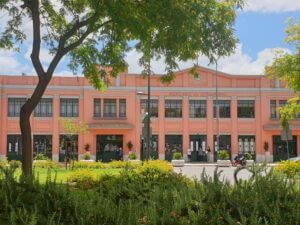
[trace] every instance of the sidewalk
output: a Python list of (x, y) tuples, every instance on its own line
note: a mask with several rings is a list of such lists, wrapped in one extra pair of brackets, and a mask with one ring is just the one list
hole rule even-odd
[[(183, 165), (186, 166), (217, 166), (219, 165), (215, 162), (213, 163), (201, 162), (187, 162)], [(275, 163), (267, 163), (267, 166), (274, 166), (277, 164)], [(263, 163), (257, 163), (256, 164), (260, 165)]]

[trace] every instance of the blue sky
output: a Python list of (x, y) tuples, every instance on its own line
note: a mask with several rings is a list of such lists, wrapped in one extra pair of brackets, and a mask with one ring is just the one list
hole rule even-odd
[[(240, 41), (234, 53), (229, 57), (221, 59), (218, 63), (221, 71), (234, 74), (262, 74), (265, 63), (271, 63), (274, 55), (274, 50), (279, 49), (286, 51), (292, 51), (292, 46), (287, 45), (284, 41), (286, 34), (285, 35), (286, 18), (291, 17), (295, 20), (300, 18), (300, 0), (249, 0), (243, 12), (238, 12), (235, 28), (237, 37)], [(0, 75), (20, 74), (23, 72), (27, 74), (35, 74), (29, 58), (30, 52), (30, 40), (22, 46), (20, 54), (8, 51), (0, 50)], [(129, 72), (138, 73), (143, 69), (138, 64), (139, 53), (133, 50), (129, 52), (126, 58), (129, 65)], [(72, 75), (67, 66), (68, 61), (65, 57), (58, 67), (55, 72), (58, 75)], [(157, 73), (164, 73), (164, 65), (163, 61), (152, 61), (152, 70)], [(42, 62), (46, 67), (50, 61), (52, 56), (48, 54), (47, 49), (42, 48), (41, 53)], [(199, 57), (199, 65), (207, 67), (214, 67), (214, 65), (208, 65), (208, 60), (204, 57)], [(189, 67), (195, 62), (179, 62), (180, 70)], [(5, 21), (5, 16), (0, 14), (0, 31)], [(24, 29), (30, 34), (31, 24), (27, 23)]]

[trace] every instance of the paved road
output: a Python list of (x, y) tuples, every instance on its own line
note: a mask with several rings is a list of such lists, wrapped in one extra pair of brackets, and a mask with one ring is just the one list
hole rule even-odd
[[(174, 167), (174, 171), (186, 175), (187, 177), (194, 178), (194, 177), (199, 179), (204, 168), (206, 173), (206, 174), (210, 176), (213, 176), (216, 166), (194, 165), (186, 165), (183, 167)], [(234, 170), (237, 168), (235, 167), (219, 167), (219, 171), (222, 170), (221, 179), (223, 179), (223, 178), (227, 180), (231, 183), (233, 184), (234, 182), (234, 176), (233, 178)], [(251, 174), (251, 173), (245, 170), (239, 171), (238, 178), (242, 179), (246, 179), (250, 178)]]

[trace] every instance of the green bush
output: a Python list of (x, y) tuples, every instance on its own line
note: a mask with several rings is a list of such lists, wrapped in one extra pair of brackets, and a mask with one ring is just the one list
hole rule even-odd
[(22, 162), (20, 161), (15, 160), (11, 160), (10, 162), (9, 160), (9, 165), (17, 168), (21, 168), (22, 166)]
[(229, 160), (229, 155), (227, 151), (228, 150), (220, 150), (218, 153), (218, 159), (223, 160)]
[(290, 161), (286, 160), (288, 161), (282, 161), (278, 163), (275, 167), (275, 171), (282, 173), (290, 177), (296, 176), (296, 175), (300, 177), (300, 162), (296, 162)]
[(34, 160), (51, 160), (43, 154), (41, 153), (37, 154), (34, 158)]
[(180, 152), (175, 152), (173, 155), (173, 159), (178, 160), (182, 159), (183, 157), (182, 158), (182, 153)]
[(107, 164), (107, 168), (129, 168), (133, 169), (138, 167), (141, 166), (141, 162), (120, 161), (113, 161)]
[(253, 160), (252, 154), (248, 153), (247, 156), (247, 160)]
[(129, 153), (128, 155), (128, 159), (133, 160), (137, 159), (137, 155), (134, 153)]
[(98, 178), (95, 172), (87, 169), (78, 169), (80, 170), (76, 170), (72, 171), (68, 177), (68, 182), (75, 183), (76, 185), (76, 187), (78, 187), (82, 189), (89, 189), (93, 187), (97, 183), (98, 179)]
[(83, 159), (86, 160), (90, 160), (91, 159), (91, 155), (90, 152), (86, 152), (83, 156)]
[(90, 162), (78, 161), (74, 161), (74, 169), (84, 169), (82, 168), (89, 169), (102, 169), (106, 168), (106, 165), (104, 163), (100, 162)]
[(43, 168), (54, 169), (60, 168), (60, 164), (58, 162), (49, 160), (35, 160), (33, 163), (33, 167), (39, 168)]
[(88, 170), (81, 170), (73, 171), (73, 176), (69, 180), (84, 188), (94, 188), (87, 191), (65, 185), (57, 184), (49, 179), (45, 185), (41, 185), (33, 178), (22, 177), (16, 181), (13, 168), (8, 167), (0, 170), (0, 174), (5, 174), (5, 178), (0, 179), (0, 224), (18, 224), (22, 225), (29, 224), (35, 225), (40, 224), (54, 225), (75, 224), (85, 225), (104, 224), (118, 225), (165, 224), (180, 225), (184, 224), (196, 225), (200, 224), (213, 225), (217, 224), (254, 225), (280, 224), (289, 225), (299, 224), (299, 213), (300, 191), (292, 177), (288, 180), (283, 176), (279, 176), (271, 170), (264, 175), (257, 174), (248, 180), (239, 182), (233, 185), (221, 181), (220, 172), (216, 171), (214, 177), (209, 177), (203, 174), (201, 180), (191, 180), (179, 174), (171, 172), (167, 173), (155, 171), (155, 175), (151, 176), (151, 170), (146, 173), (139, 173), (135, 170), (125, 170), (118, 176), (106, 175), (99, 178), (92, 172)]

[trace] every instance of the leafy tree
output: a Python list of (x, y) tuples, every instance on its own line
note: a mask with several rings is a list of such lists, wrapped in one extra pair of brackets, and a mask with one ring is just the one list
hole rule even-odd
[[(60, 118), (60, 123), (64, 132), (68, 139), (69, 140), (71, 141), (71, 145), (73, 145), (72, 151), (71, 154), (71, 158), (73, 163), (72, 165), (72, 169), (74, 166), (74, 145), (76, 140), (74, 135), (85, 134), (88, 132), (88, 125), (81, 121), (79, 122), (77, 122), (72, 119), (64, 118)], [(66, 165), (66, 169), (67, 167), (67, 153), (66, 151), (65, 159)]]
[(295, 92), (295, 98), (289, 99), (285, 107), (280, 107), (279, 110), (280, 114), (281, 124), (284, 129), (288, 129), (290, 121), (296, 117), (300, 112), (300, 99), (299, 95), (300, 89), (300, 19), (293, 24), (291, 19), (288, 19), (286, 32), (287, 34), (286, 43), (292, 44), (294, 46), (295, 50), (294, 54), (278, 52), (272, 65), (270, 66), (266, 66), (265, 71), (272, 79), (276, 76), (281, 80), (285, 82), (287, 87), (293, 89)]
[[(143, 54), (139, 62), (146, 68), (148, 59), (164, 57), (166, 65), (166, 75), (161, 78), (168, 82), (173, 76), (172, 71), (178, 68), (176, 61), (181, 60), (195, 59), (199, 54), (203, 54), (213, 61), (215, 56), (225, 56), (231, 53), (234, 49), (237, 41), (234, 35), (233, 27), (236, 15), (235, 9), (243, 7), (244, 0), (96, 0), (0, 0), (0, 11), (6, 12), (8, 21), (0, 36), (0, 48), (17, 49), (27, 38), (22, 27), (23, 23), (29, 19), (32, 23), (32, 31), (33, 37), (31, 59), (34, 68), (38, 76), (38, 82), (32, 95), (22, 107), (20, 115), (20, 125), (23, 145), (22, 156), (23, 163), (22, 169), (25, 174), (32, 174), (32, 149), (31, 130), (29, 118), (32, 112), (38, 103), (47, 87), (58, 64), (65, 55), (69, 56), (70, 62), (69, 66), (74, 71), (81, 67), (85, 78), (97, 89), (104, 89), (108, 84), (108, 76), (116, 76), (127, 67), (123, 57), (132, 47), (129, 43), (135, 43), (133, 47)], [(47, 47), (53, 56), (48, 68), (44, 68), (40, 60), (40, 47)], [(104, 70), (106, 65), (112, 68), (108, 71)]]

